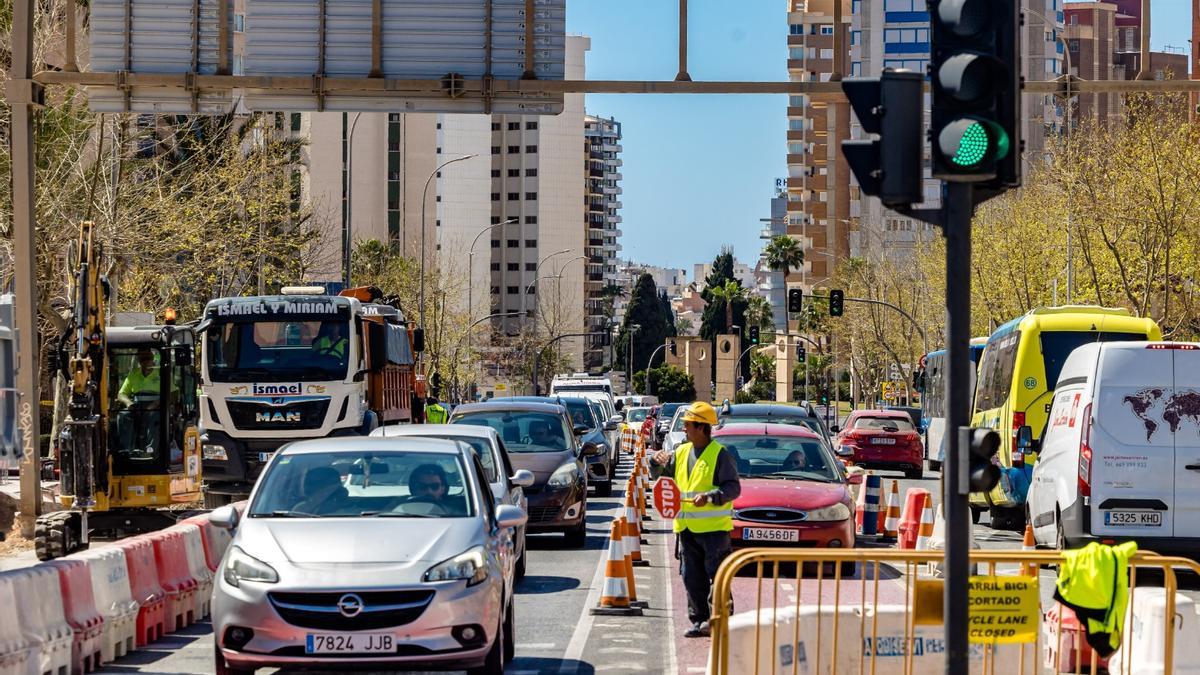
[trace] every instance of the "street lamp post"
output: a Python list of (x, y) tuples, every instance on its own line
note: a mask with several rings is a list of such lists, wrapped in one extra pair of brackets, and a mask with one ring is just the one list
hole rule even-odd
[(421, 230), (420, 273), (419, 312), (422, 326), (426, 319), (425, 307), (426, 243), (426, 201), (429, 186), (433, 179), (442, 169), (450, 164), (476, 157), (475, 153), (446, 161), (437, 166), (427, 179), (423, 188), (421, 212)]
[(353, 241), (352, 236), (352, 211), (353, 203), (352, 199), (353, 145), (354, 132), (362, 112), (355, 114), (347, 135), (346, 178), (346, 221), (343, 231), (344, 238), (343, 243), (343, 284), (348, 289), (351, 285), (351, 270)]
[(627, 394), (632, 394), (633, 370), (634, 336), (641, 328), (640, 324), (629, 324), (628, 356), (627, 356), (629, 376), (627, 380)]
[(664, 349), (668, 345), (665, 343), (657, 347), (651, 355), (648, 361), (646, 372), (646, 395), (652, 395), (650, 380), (650, 370), (652, 366), (653, 360), (657, 355), (660, 350)]
[(507, 312), (494, 313), (472, 322), (468, 327), (464, 338), (460, 338), (459, 343), (456, 345), (454, 353), (455, 373), (455, 384), (454, 389), (458, 392), (458, 383), (457, 379), (458, 367), (458, 353), (464, 339), (466, 340), (468, 347), (468, 358), (470, 358), (471, 335), (474, 328), (481, 323), (496, 318), (518, 314), (514, 311)]
[[(473, 258), (474, 254), (473, 249), (479, 239), (483, 234), (501, 226), (518, 222), (518, 219), (514, 218), (497, 223), (492, 224), (484, 228), (477, 233), (472, 241), (468, 251), (468, 299), (467, 316), (473, 315)], [(473, 342), (470, 331), (468, 331), (467, 355), (469, 359), (473, 351)]]

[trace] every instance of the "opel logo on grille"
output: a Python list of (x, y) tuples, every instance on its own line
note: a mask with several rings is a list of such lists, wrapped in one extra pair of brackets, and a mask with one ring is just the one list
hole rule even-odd
[(353, 593), (349, 593), (342, 596), (337, 603), (337, 607), (339, 611), (344, 617), (351, 618), (356, 616), (361, 613), (364, 607), (363, 602), (360, 597)]

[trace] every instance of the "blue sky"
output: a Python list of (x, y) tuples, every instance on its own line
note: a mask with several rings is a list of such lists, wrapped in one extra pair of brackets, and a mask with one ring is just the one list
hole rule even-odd
[[(751, 263), (761, 248), (759, 219), (767, 217), (775, 178), (785, 176), (786, 97), (779, 95), (587, 95), (588, 113), (614, 117), (623, 124), (622, 255), (640, 262), (690, 268), (693, 263), (710, 262), (722, 244), (732, 244), (738, 259)], [(689, 72), (694, 80), (786, 80), (787, 0), (691, 0), (689, 7)], [(567, 31), (592, 37), (586, 73), (588, 79), (673, 79), (677, 70), (677, 3), (673, 0), (569, 0)], [(1152, 46), (1157, 50), (1166, 45), (1187, 48), (1190, 35), (1189, 3), (1184, 0), (1153, 0)]]

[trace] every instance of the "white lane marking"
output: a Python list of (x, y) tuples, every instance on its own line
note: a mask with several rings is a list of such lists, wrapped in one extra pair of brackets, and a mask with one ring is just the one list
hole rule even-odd
[(555, 643), (528, 643), (524, 644), (515, 645), (518, 650), (548, 650), (555, 649), (558, 645)]
[(780, 582), (780, 587), (786, 591), (791, 591), (795, 589), (792, 584), (788, 582)]
[(657, 548), (661, 551), (666, 563), (663, 567), (666, 584), (662, 586), (665, 590), (665, 603), (667, 623), (667, 673), (679, 673), (674, 632), (673, 599), (673, 581), (671, 577), (673, 568), (673, 560), (666, 542), (667, 538), (663, 537), (662, 543)]
[(583, 605), (575, 630), (563, 656), (563, 661), (559, 670), (560, 674), (573, 674), (578, 672), (585, 647), (593, 626), (593, 617), (590, 613), (590, 608), (598, 605), (604, 577), (606, 556), (602, 554), (598, 556), (596, 567), (587, 597)]
[(687, 668), (687, 672), (702, 673), (708, 672), (706, 667), (700, 667), (692, 666)]
[(605, 654), (618, 654), (616, 653), (629, 654), (645, 655), (649, 652), (645, 650), (637, 649), (626, 647), (602, 647), (597, 650), (598, 653)]

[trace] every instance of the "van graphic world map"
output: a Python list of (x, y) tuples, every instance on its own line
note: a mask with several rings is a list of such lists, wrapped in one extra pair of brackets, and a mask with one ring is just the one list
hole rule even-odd
[(1150, 418), (1151, 411), (1156, 409), (1159, 403), (1163, 402), (1161, 420), (1167, 423), (1171, 433), (1176, 433), (1184, 419), (1189, 420), (1200, 427), (1200, 391), (1181, 391), (1164, 398), (1164, 390), (1160, 388), (1148, 388), (1123, 398), (1123, 402), (1129, 404), (1133, 412), (1142, 422), (1146, 431), (1147, 442), (1151, 440), (1159, 428), (1159, 423)]

